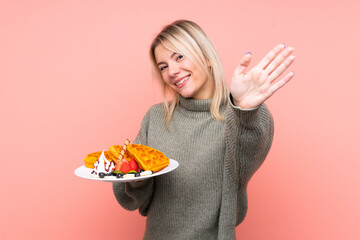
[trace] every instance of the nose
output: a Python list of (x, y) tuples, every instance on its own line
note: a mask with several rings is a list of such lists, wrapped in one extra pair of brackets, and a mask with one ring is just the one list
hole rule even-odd
[(169, 75), (172, 77), (179, 75), (180, 71), (180, 70), (176, 63), (172, 63), (174, 64), (170, 64), (168, 65), (169, 71)]

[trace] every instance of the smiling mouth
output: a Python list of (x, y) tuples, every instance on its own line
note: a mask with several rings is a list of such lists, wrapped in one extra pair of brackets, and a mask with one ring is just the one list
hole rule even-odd
[(180, 81), (175, 83), (176, 86), (178, 86), (185, 82), (185, 81), (189, 79), (190, 75), (186, 76), (188, 77), (185, 77), (181, 80)]

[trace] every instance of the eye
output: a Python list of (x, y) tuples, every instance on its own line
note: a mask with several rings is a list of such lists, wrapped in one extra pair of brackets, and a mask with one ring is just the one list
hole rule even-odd
[(167, 67), (168, 66), (164, 65), (159, 68), (161, 72), (162, 71), (165, 70)]
[(179, 54), (176, 59), (177, 60), (181, 60), (184, 56), (180, 54)]

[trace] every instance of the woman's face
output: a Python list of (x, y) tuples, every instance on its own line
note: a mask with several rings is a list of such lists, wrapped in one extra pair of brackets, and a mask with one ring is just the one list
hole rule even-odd
[(208, 79), (207, 75), (205, 73), (201, 68), (197, 68), (192, 62), (185, 57), (178, 53), (170, 51), (161, 44), (159, 44), (154, 51), (157, 64), (163, 78), (164, 82), (176, 91), (182, 96), (186, 98), (201, 99), (208, 99), (212, 97), (214, 90), (214, 82)]

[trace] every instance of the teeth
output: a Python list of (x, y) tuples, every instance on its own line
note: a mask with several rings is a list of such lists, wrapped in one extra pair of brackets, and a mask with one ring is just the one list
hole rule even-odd
[(186, 77), (180, 81), (175, 84), (177, 86), (181, 84), (191, 76), (188, 76)]

